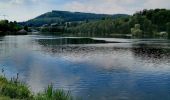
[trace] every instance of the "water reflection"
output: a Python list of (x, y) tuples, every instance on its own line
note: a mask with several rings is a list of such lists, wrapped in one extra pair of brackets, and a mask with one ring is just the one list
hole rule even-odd
[[(20, 78), (26, 81), (30, 86), (32, 90), (36, 92), (41, 90), (50, 83), (54, 84), (55, 88), (61, 88), (67, 90), (71, 90), (73, 94), (78, 97), (82, 97), (83, 100), (146, 100), (150, 99), (159, 100), (163, 98), (165, 100), (170, 100), (170, 73), (170, 60), (169, 56), (170, 52), (168, 46), (170, 42), (152, 40), (152, 42), (148, 41), (138, 40), (130, 40), (122, 39), (118, 40), (114, 39), (108, 39), (97, 41), (97, 45), (95, 39), (85, 39), (81, 40), (80, 38), (66, 39), (67, 38), (55, 39), (60, 37), (28, 36), (17, 36), (15, 37), (6, 37), (0, 42), (1, 46), (0, 57), (0, 65), (6, 66), (7, 74), (12, 76), (19, 71), (20, 75)], [(104, 43), (104, 41), (110, 41), (117, 43)]]
[(133, 54), (137, 57), (141, 57), (143, 59), (163, 59), (161, 60), (165, 59), (164, 60), (170, 59), (170, 49), (156, 48), (150, 48), (142, 47), (140, 48), (133, 48), (132, 50)]
[(96, 39), (90, 38), (79, 38), (73, 37), (71, 38), (67, 37), (63, 38), (62, 36), (62, 38), (52, 39), (38, 39), (38, 43), (41, 45), (60, 45), (75, 44), (92, 44), (107, 43), (120, 43), (117, 41), (108, 41)]

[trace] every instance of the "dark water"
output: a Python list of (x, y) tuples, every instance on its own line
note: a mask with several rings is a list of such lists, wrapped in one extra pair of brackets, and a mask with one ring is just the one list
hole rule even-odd
[(71, 91), (74, 96), (83, 100), (170, 100), (170, 41), (161, 39), (126, 39), (104, 38), (88, 38), (64, 37), (66, 38), (50, 36), (30, 35), (24, 36), (12, 36), (0, 37), (0, 67), (5, 69), (6, 76), (10, 77), (15, 76), (19, 71), (20, 75), (20, 79), (28, 83), (31, 89), (35, 92), (39, 91), (46, 87), (48, 84), (53, 83), (55, 88), (57, 88)]

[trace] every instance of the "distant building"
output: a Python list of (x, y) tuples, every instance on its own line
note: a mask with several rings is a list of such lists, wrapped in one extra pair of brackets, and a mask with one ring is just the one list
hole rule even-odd
[(48, 27), (49, 25), (48, 24), (44, 24), (44, 25), (41, 26), (43, 27)]
[(58, 23), (54, 23), (50, 25), (52, 26), (50, 27), (55, 27), (60, 25)]

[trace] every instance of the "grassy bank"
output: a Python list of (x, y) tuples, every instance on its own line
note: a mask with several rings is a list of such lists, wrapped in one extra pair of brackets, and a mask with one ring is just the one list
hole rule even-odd
[(34, 94), (30, 91), (28, 86), (25, 84), (19, 81), (18, 82), (18, 78), (13, 78), (10, 80), (9, 80), (5, 77), (1, 75), (0, 78), (0, 100), (73, 100), (72, 95), (71, 97), (70, 92), (66, 92), (62, 90), (55, 90), (52, 85), (49, 85), (44, 91), (40, 93)]

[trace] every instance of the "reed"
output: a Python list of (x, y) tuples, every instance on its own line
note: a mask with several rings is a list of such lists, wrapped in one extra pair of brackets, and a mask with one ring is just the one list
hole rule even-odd
[(2, 71), (2, 75), (0, 75), (0, 100), (73, 100), (73, 97), (72, 97), (70, 92), (67, 92), (63, 90), (60, 90), (54, 89), (52, 84), (50, 85), (42, 92), (35, 94), (32, 93), (27, 85), (27, 84), (24, 83), (19, 81), (19, 73), (17, 73), (17, 77), (16, 78), (14, 77), (10, 79), (12, 80), (8, 80), (5, 76), (3, 68)]

